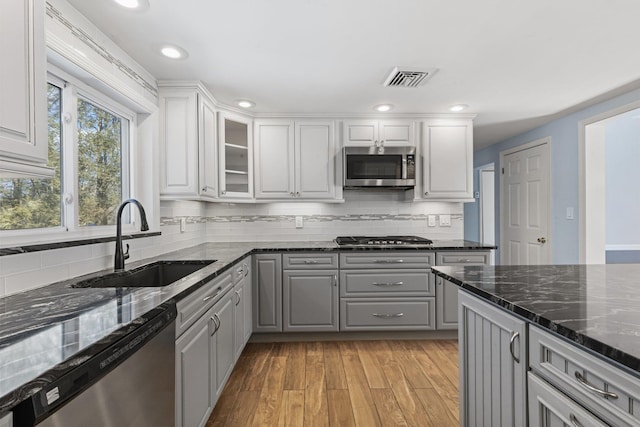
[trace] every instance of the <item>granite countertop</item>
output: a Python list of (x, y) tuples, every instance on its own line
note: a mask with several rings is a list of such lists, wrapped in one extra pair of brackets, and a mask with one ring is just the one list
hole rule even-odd
[[(73, 283), (110, 272), (105, 270), (0, 299), (0, 415), (44, 388), (73, 368), (106, 348), (124, 336), (134, 331), (171, 304), (193, 292), (252, 253), (291, 251), (299, 252), (357, 250), (362, 248), (340, 248), (332, 241), (209, 243), (126, 264), (128, 270), (159, 260), (218, 260), (171, 285), (160, 288), (72, 288)], [(387, 247), (368, 249), (382, 251), (409, 250), (486, 250), (494, 247), (463, 240), (435, 241), (433, 245), (405, 248)]]
[(632, 374), (640, 377), (640, 264), (613, 264), (607, 265), (500, 266), (462, 267), (452, 267), (437, 266), (432, 269), (434, 273), (460, 286), (467, 291), (497, 304), (539, 325), (628, 368)]

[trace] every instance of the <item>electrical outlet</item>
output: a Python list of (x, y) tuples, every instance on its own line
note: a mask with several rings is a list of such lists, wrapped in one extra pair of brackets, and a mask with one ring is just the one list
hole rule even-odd
[(295, 219), (295, 226), (298, 230), (299, 229), (303, 228), (303, 217), (301, 216), (296, 216)]
[(431, 227), (435, 227), (436, 225), (436, 215), (428, 215), (428, 226)]
[(439, 220), (440, 226), (447, 226), (447, 227), (451, 226), (451, 217), (448, 213), (447, 215), (439, 215)]
[(186, 228), (186, 218), (182, 217), (181, 219), (180, 217), (180, 232), (183, 233), (185, 232)]

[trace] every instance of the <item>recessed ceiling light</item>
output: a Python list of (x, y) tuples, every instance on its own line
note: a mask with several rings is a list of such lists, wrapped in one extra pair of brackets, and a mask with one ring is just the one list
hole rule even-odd
[(160, 50), (162, 54), (166, 57), (173, 59), (183, 59), (187, 57), (187, 52), (183, 49), (179, 47), (171, 45), (164, 45)]
[(465, 104), (457, 104), (450, 107), (449, 110), (453, 112), (459, 112), (465, 110), (469, 106)]
[(374, 107), (374, 111), (375, 110), (379, 112), (386, 112), (392, 109), (393, 107), (392, 105), (388, 104), (382, 104)]
[(236, 103), (239, 106), (243, 108), (250, 108), (255, 106), (255, 103), (251, 102), (253, 101), (245, 100), (237, 100)]
[(145, 9), (149, 7), (149, 3), (148, 0), (114, 0), (117, 4), (125, 8), (130, 9), (140, 10)]

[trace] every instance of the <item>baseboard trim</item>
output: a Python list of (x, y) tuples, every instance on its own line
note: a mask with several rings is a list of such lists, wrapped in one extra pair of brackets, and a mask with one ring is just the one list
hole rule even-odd
[(311, 332), (279, 333), (253, 333), (248, 342), (257, 343), (282, 342), (299, 342), (322, 341), (353, 341), (376, 340), (434, 340), (457, 339), (457, 330), (449, 330), (445, 331), (392, 331), (358, 332)]

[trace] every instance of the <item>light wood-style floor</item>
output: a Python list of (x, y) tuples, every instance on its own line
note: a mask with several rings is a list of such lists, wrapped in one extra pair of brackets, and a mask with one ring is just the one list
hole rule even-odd
[(248, 344), (240, 358), (206, 426), (363, 426), (458, 426), (458, 342), (450, 340), (420, 341), (366, 341)]

